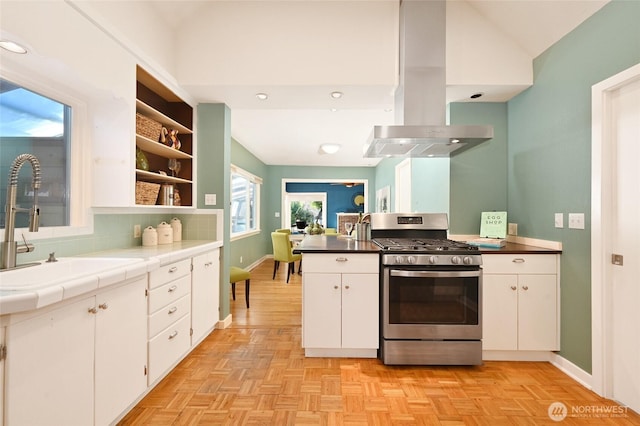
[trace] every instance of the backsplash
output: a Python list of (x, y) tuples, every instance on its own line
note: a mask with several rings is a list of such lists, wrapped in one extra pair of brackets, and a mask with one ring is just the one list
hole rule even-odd
[(18, 255), (18, 263), (22, 263), (46, 259), (49, 253), (54, 252), (57, 257), (82, 255), (88, 253), (139, 246), (143, 243), (141, 237), (133, 238), (134, 225), (139, 224), (142, 230), (149, 226), (157, 227), (158, 224), (164, 221), (169, 223), (172, 218), (177, 217), (182, 222), (182, 240), (207, 240), (212, 241), (216, 239), (217, 214), (94, 214), (94, 234), (46, 239), (34, 241), (35, 251)]

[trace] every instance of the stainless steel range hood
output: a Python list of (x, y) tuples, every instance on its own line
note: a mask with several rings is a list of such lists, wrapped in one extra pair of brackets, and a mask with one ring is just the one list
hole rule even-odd
[(493, 128), (489, 126), (446, 126), (446, 0), (402, 0), (400, 7), (400, 83), (395, 95), (396, 124), (391, 126), (375, 126), (365, 147), (364, 157), (448, 157), (468, 149), (493, 137)]

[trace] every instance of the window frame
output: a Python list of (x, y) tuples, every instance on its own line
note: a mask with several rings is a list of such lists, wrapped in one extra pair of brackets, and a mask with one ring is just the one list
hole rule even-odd
[[(230, 197), (231, 201), (230, 212), (230, 219), (229, 223), (230, 237), (231, 241), (243, 238), (261, 233), (261, 221), (260, 217), (261, 203), (261, 188), (263, 183), (263, 179), (231, 163), (230, 172)], [(254, 226), (243, 231), (237, 232), (233, 232), (233, 218), (234, 214), (233, 209), (233, 180), (234, 174), (245, 179), (250, 183), (254, 185), (253, 198), (249, 199), (248, 193), (247, 195), (246, 201), (249, 205), (252, 200), (255, 213), (254, 220)], [(250, 223), (251, 216), (249, 211), (252, 209), (245, 209), (245, 214), (244, 216), (246, 223)]]
[[(69, 158), (69, 225), (61, 226), (41, 226), (37, 232), (32, 233), (28, 231), (28, 227), (16, 228), (15, 233), (16, 238), (23, 234), (30, 240), (36, 240), (89, 234), (93, 233), (93, 216), (91, 210), (90, 199), (91, 179), (90, 166), (91, 150), (90, 144), (81, 142), (91, 140), (88, 125), (88, 109), (87, 104), (74, 95), (65, 87), (61, 86), (54, 80), (25, 69), (11, 68), (7, 62), (7, 67), (1, 70), (0, 77), (22, 87), (66, 105), (71, 108), (70, 121), (70, 135), (68, 151)], [(4, 239), (5, 229), (0, 228), (0, 238)], [(6, 200), (0, 200), (2, 204), (2, 214), (4, 214), (4, 205)]]

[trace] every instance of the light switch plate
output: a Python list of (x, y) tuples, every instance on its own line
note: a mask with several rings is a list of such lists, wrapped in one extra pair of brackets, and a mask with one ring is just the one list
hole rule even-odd
[(584, 213), (569, 213), (569, 228), (572, 229), (585, 229), (584, 217)]
[(555, 213), (555, 228), (563, 228), (564, 224), (564, 220), (563, 213)]
[(216, 194), (205, 194), (205, 205), (216, 205)]
[(517, 234), (517, 223), (508, 223), (508, 234), (516, 236)]

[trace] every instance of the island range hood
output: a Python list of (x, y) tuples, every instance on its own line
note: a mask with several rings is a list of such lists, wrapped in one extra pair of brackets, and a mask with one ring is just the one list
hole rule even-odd
[(446, 126), (446, 0), (402, 0), (400, 6), (400, 82), (395, 94), (396, 122), (402, 125), (375, 126), (364, 148), (364, 157), (372, 158), (389, 157), (449, 157), (493, 138), (493, 127), (480, 125), (464, 126)]

